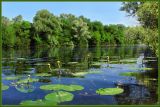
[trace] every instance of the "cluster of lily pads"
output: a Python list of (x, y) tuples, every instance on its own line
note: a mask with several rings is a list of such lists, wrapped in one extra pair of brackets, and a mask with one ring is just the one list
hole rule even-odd
[(19, 104), (24, 105), (48, 105), (52, 104), (53, 105), (57, 105), (59, 103), (73, 100), (74, 96), (72, 93), (71, 93), (67, 91), (74, 91), (83, 90), (84, 88), (83, 86), (77, 85), (70, 85), (56, 84), (52, 84), (50, 85), (46, 85), (40, 86), (40, 89), (45, 90), (50, 90), (54, 92), (51, 93), (46, 95), (45, 98), (46, 99), (39, 99), (35, 101), (30, 100), (24, 101), (23, 101)]

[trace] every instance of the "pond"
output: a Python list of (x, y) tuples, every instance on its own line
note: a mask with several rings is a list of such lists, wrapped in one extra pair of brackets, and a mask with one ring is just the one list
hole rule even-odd
[(101, 46), (85, 48), (61, 47), (52, 48), (40, 47), (28, 49), (3, 49), (2, 54), (3, 55), (2, 62), (2, 80), (3, 84), (2, 93), (2, 104), (5, 105), (48, 105), (102, 105), (133, 104), (156, 104), (157, 102), (158, 93), (157, 89), (158, 85), (157, 75), (158, 75), (157, 59), (152, 53), (146, 46)]

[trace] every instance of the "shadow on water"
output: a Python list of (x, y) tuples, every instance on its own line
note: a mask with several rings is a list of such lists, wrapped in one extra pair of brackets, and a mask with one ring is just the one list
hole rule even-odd
[[(71, 101), (60, 103), (60, 105), (84, 105), (125, 104), (157, 104), (157, 95), (158, 80), (157, 82), (158, 74), (158, 64), (157, 59), (149, 49), (144, 46), (110, 46), (106, 47), (104, 46), (98, 47), (80, 48), (67, 47), (51, 48), (40, 47), (28, 49), (3, 49), (2, 54), (3, 55), (2, 62), (2, 80), (3, 84), (8, 85), (10, 89), (2, 91), (2, 103), (5, 105), (15, 105), (20, 104), (21, 101), (43, 99), (45, 95), (50, 93), (51, 91), (40, 90), (42, 89), (38, 88), (43, 85), (52, 84), (75, 84), (83, 86), (84, 90), (72, 92), (74, 95), (74, 99)], [(96, 90), (100, 88), (115, 88), (118, 87), (124, 89), (123, 93), (116, 95), (102, 95), (96, 94)], [(21, 84), (17, 84), (21, 79), (24, 80), (28, 78), (29, 74), (31, 81), (35, 81), (28, 84), (30, 85)], [(126, 72), (138, 72), (138, 75), (123, 76), (119, 74)], [(152, 68), (151, 70), (139, 69), (139, 67)], [(26, 86), (30, 86), (32, 88), (31, 90)]]

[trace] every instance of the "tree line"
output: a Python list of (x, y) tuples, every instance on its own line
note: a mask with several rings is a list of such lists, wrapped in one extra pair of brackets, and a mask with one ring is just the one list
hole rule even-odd
[(57, 16), (45, 9), (39, 10), (33, 18), (33, 22), (25, 21), (21, 15), (19, 15), (14, 18), (10, 20), (10, 19), (2, 15), (2, 47), (22, 47), (39, 46), (43, 45), (48, 46), (58, 46), (62, 45), (71, 46), (79, 46), (102, 45), (122, 45), (141, 44), (143, 43), (148, 45), (157, 52), (158, 48), (158, 2), (124, 2), (120, 10), (125, 11), (128, 15), (133, 17), (137, 17), (137, 18), (141, 25), (134, 27), (127, 27), (121, 24), (115, 24), (105, 25), (99, 21), (93, 21), (83, 16), (78, 17), (72, 14), (61, 14)]

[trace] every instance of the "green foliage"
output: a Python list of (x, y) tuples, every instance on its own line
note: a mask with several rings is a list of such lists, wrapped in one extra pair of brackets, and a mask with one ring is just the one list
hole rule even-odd
[(102, 95), (115, 95), (123, 93), (125, 91), (121, 88), (101, 88), (97, 90), (96, 89), (96, 93)]
[(10, 87), (9, 86), (2, 84), (2, 90), (6, 90)]
[(40, 86), (40, 89), (45, 90), (61, 90), (70, 91), (83, 90), (84, 88), (82, 86), (78, 85), (69, 85), (57, 84), (53, 84), (51, 85), (46, 85)]
[(124, 73), (120, 73), (119, 75), (124, 76), (136, 76), (140, 74), (139, 72), (122, 72)]
[(135, 27), (128, 27), (125, 31), (125, 41), (129, 43), (130, 44), (139, 44), (144, 43), (144, 38), (146, 35), (146, 31), (143, 27), (139, 26)]
[(21, 105), (30, 106), (39, 106), (37, 105), (42, 106), (46, 106), (57, 105), (57, 103), (52, 101), (48, 101), (39, 99), (35, 101), (29, 100), (23, 101), (20, 103)]
[(45, 100), (59, 103), (63, 102), (70, 101), (73, 99), (74, 95), (71, 93), (63, 91), (56, 91), (58, 92), (54, 92), (49, 94), (45, 96)]
[[(37, 12), (33, 20), (33, 26), (35, 30), (35, 31), (34, 35), (36, 36), (35, 41), (39, 43), (40, 41), (41, 43), (41, 40), (44, 42), (48, 43), (50, 45), (57, 45), (58, 43), (56, 39), (56, 35), (57, 37), (61, 31), (60, 23), (57, 17), (55, 16), (47, 10), (43, 9), (45, 10), (41, 10)], [(36, 41), (37, 40), (39, 41)]]
[(138, 20), (140, 23), (144, 28), (143, 32), (146, 32), (144, 36), (141, 36), (145, 39), (140, 41), (145, 42), (143, 43), (148, 44), (153, 50), (156, 54), (158, 57), (158, 2), (156, 1), (147, 1), (145, 2), (127, 2), (123, 3), (123, 5), (120, 10), (125, 11), (131, 16), (136, 16)]

